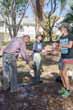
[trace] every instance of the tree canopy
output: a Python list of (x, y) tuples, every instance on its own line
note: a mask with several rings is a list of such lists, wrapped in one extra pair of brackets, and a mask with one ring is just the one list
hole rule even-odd
[(0, 6), (0, 13), (3, 19), (3, 20), (7, 27), (9, 32), (9, 34), (11, 37), (11, 38), (16, 36), (18, 32), (20, 25), (23, 19), (27, 8), (28, 8), (28, 3), (29, 5), (28, 0), (3, 0), (1, 1), (0, 2), (1, 6), (0, 4), (1, 8)]

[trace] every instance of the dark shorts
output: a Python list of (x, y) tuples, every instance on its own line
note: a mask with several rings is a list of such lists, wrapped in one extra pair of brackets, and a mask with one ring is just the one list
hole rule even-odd
[(73, 59), (64, 59), (60, 58), (58, 65), (59, 66), (59, 70), (63, 70), (64, 68), (69, 69), (73, 69)]
[(58, 63), (59, 69), (59, 70), (63, 70), (65, 65), (64, 64), (63, 59), (61, 57)]

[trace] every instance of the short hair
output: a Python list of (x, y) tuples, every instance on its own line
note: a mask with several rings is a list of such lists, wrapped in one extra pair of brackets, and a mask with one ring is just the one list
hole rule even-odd
[(23, 35), (23, 39), (24, 38), (28, 37), (30, 40), (30, 36), (28, 35)]
[(70, 32), (70, 28), (69, 24), (63, 24), (59, 26), (58, 29), (61, 30), (62, 28), (66, 28), (68, 32)]
[(41, 33), (37, 33), (39, 34), (36, 34), (36, 38), (38, 38), (40, 35), (43, 39), (43, 35)]

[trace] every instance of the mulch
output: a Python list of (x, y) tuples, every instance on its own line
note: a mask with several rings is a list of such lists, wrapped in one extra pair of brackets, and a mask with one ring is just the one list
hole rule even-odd
[[(26, 91), (25, 93), (10, 93), (9, 91), (5, 92), (0, 92), (0, 110), (73, 110), (73, 92), (68, 98), (64, 99), (63, 99), (59, 96), (58, 91), (61, 87), (61, 84), (60, 83), (55, 81), (51, 78), (49, 79), (43, 79), (43, 83), (39, 84), (29, 87), (30, 86), (24, 87), (22, 88), (27, 90)], [(29, 95), (26, 94), (29, 93)], [(30, 95), (31, 94), (33, 95)]]

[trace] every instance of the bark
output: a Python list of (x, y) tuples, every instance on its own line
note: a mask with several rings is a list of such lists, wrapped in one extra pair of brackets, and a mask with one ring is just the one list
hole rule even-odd
[(35, 0), (35, 2), (34, 2), (31, 0), (30, 1), (34, 14), (35, 14), (35, 21), (36, 25), (35, 29), (36, 33), (39, 32), (39, 28), (41, 27), (41, 23), (43, 18), (43, 10), (44, 0)]
[(13, 37), (16, 37), (17, 33), (16, 28), (16, 0), (13, 0), (12, 11), (12, 17), (11, 15), (12, 19), (12, 27), (13, 29), (12, 28), (13, 33)]

